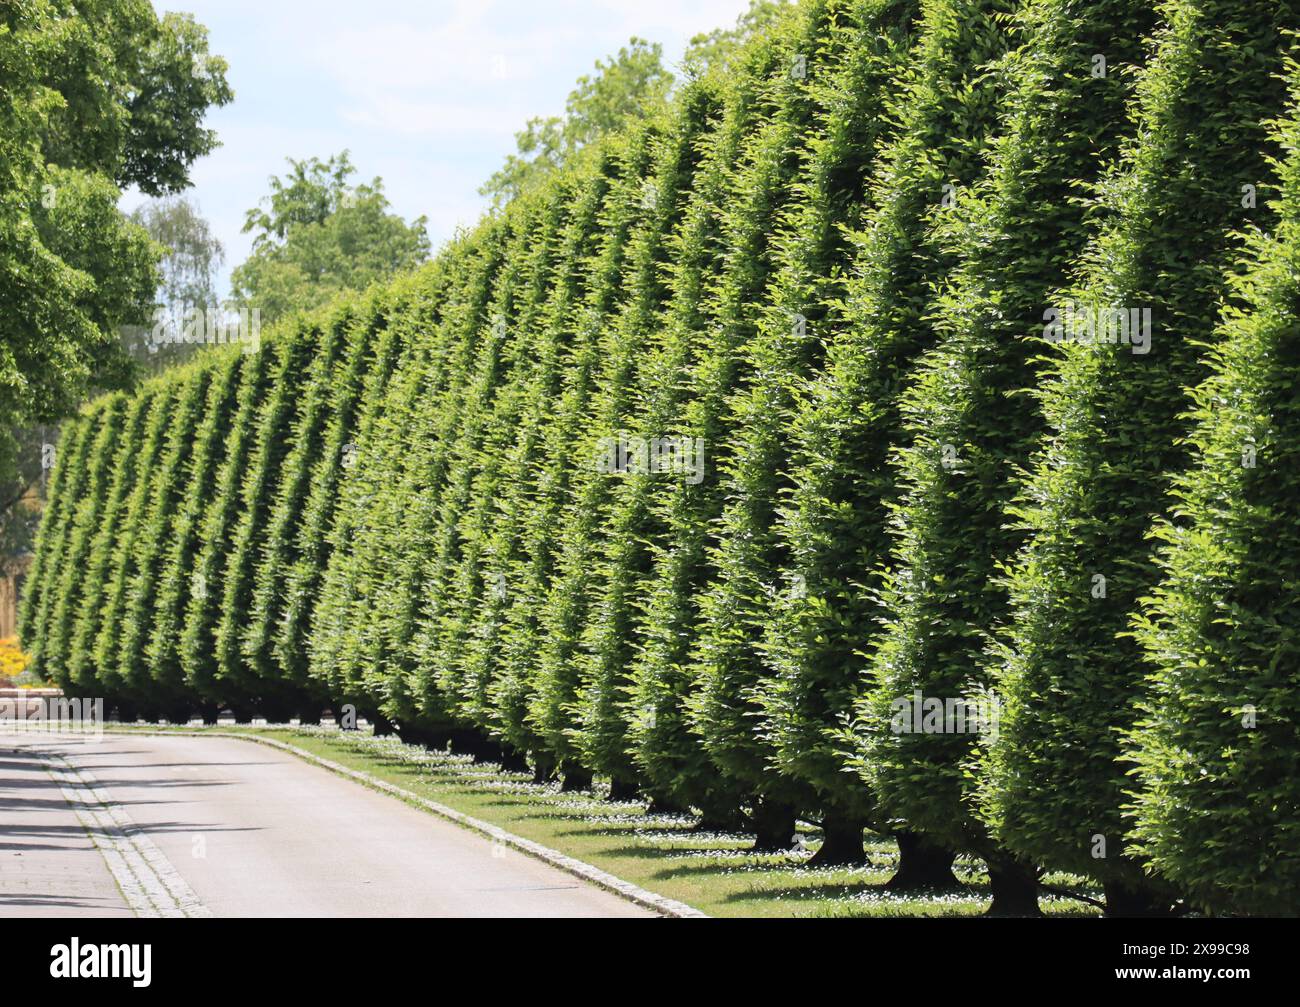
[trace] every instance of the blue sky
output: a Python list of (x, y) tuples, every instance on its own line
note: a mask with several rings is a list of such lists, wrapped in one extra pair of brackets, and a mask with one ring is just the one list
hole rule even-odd
[[(663, 43), (668, 64), (675, 65), (693, 33), (732, 24), (749, 3), (745, 0), (403, 0), (178, 0), (154, 3), (157, 10), (186, 9), (209, 29), (211, 50), (227, 58), (235, 102), (210, 114), (206, 123), (217, 130), (223, 145), (194, 166), (190, 192), (226, 249), (219, 287), (226, 294), (230, 269), (246, 258), (250, 240), (240, 233), (245, 211), (268, 191), (268, 177), (284, 172), (286, 158), (324, 157), (349, 148), (360, 182), (381, 175), (394, 210), (408, 220), (424, 214), (435, 249), (459, 225), (475, 221), (485, 205), (476, 190), (514, 148), (513, 135), (530, 116), (558, 114), (576, 79), (634, 35)], [(128, 192), (121, 205), (129, 211), (142, 197)]]

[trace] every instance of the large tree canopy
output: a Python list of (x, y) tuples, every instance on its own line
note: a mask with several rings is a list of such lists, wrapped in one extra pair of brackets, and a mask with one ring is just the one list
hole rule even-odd
[(59, 419), (93, 388), (124, 384), (130, 372), (115, 333), (118, 326), (144, 320), (153, 303), (160, 251), (141, 227), (127, 220), (117, 208), (119, 186), (134, 185), (153, 195), (188, 186), (189, 165), (217, 144), (214, 134), (200, 125), (208, 107), (231, 101), (223, 59), (208, 54), (206, 30), (187, 15), (168, 15), (160, 20), (146, 1), (26, 0), (0, 7), (0, 73), (5, 99), (0, 108), (0, 479), (13, 476), (22, 428)]

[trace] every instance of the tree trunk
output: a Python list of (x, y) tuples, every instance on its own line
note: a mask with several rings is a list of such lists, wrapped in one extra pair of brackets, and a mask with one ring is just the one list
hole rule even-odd
[(701, 807), (700, 819), (692, 828), (691, 832), (702, 833), (744, 833), (752, 830), (752, 823), (748, 820), (739, 806), (725, 801), (716, 801)]
[(646, 815), (691, 815), (691, 809), (681, 803), (670, 794), (662, 792), (654, 792), (649, 795), (650, 799), (646, 809)]
[(985, 915), (993, 917), (1037, 917), (1042, 915), (1038, 902), (1038, 888), (1037, 871), (1031, 866), (1003, 852), (989, 853), (984, 857), (988, 871), (992, 902)]
[(219, 722), (220, 709), (216, 704), (203, 704), (200, 709), (200, 714), (205, 725), (215, 725)]
[(320, 725), (322, 718), (322, 711), (317, 705), (308, 703), (301, 709), (298, 715), (300, 725)]
[(632, 802), (640, 799), (640, 791), (638, 785), (634, 780), (622, 778), (616, 776), (611, 778), (608, 799), (612, 802)]
[(537, 785), (545, 785), (551, 782), (555, 777), (555, 771), (554, 766), (549, 759), (539, 756), (537, 756), (533, 764), (533, 778), (532, 782)]
[(390, 736), (397, 733), (393, 724), (388, 718), (376, 710), (370, 718), (373, 728), (374, 735), (378, 737), (385, 736)]
[(589, 790), (592, 784), (592, 773), (578, 766), (567, 765), (562, 768), (562, 779), (561, 792), (575, 792)]
[(862, 865), (868, 862), (863, 840), (865, 823), (862, 819), (839, 812), (829, 810), (824, 813), (822, 826), (823, 837), (821, 846), (808, 862), (809, 867)]
[(526, 754), (510, 746), (502, 744), (501, 750), (500, 765), (503, 771), (518, 773), (526, 773), (530, 771)]
[(959, 883), (951, 869), (956, 856), (955, 851), (936, 845), (915, 832), (902, 831), (895, 834), (899, 849), (899, 865), (893, 877), (886, 883), (885, 888), (891, 891), (900, 892), (933, 889), (949, 889), (958, 887)]
[(1146, 885), (1106, 882), (1103, 886), (1105, 901), (1104, 916), (1110, 918), (1156, 918), (1171, 917), (1173, 913), (1173, 900), (1157, 889)]
[(756, 804), (753, 815), (753, 827), (755, 834), (755, 842), (751, 848), (751, 852), (782, 852), (790, 850), (794, 845), (796, 826), (796, 812), (793, 806), (788, 805), (766, 799), (760, 799)]

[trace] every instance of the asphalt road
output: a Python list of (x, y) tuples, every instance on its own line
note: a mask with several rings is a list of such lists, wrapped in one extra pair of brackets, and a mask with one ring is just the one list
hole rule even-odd
[(651, 915), (648, 911), (533, 858), (275, 749), (226, 738), (113, 736), (84, 741), (53, 736), (0, 734), (0, 916), (309, 916), (626, 917)]

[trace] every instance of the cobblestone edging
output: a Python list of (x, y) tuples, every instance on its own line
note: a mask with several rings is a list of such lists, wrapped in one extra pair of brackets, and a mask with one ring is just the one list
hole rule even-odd
[(138, 916), (154, 918), (189, 917), (210, 918), (210, 912), (165, 856), (88, 769), (76, 766), (58, 753), (35, 751), (94, 844), (99, 850), (130, 909)]
[(359, 770), (355, 770), (279, 740), (248, 734), (211, 730), (154, 731), (129, 728), (107, 733), (176, 736), (220, 737), (251, 742), (282, 750), (329, 771), (423, 808), (441, 817), (485, 836), (502, 845), (522, 852), (664, 916), (675, 918), (709, 918), (705, 913), (681, 902), (664, 897), (626, 881), (585, 862), (434, 801), (425, 798)]

